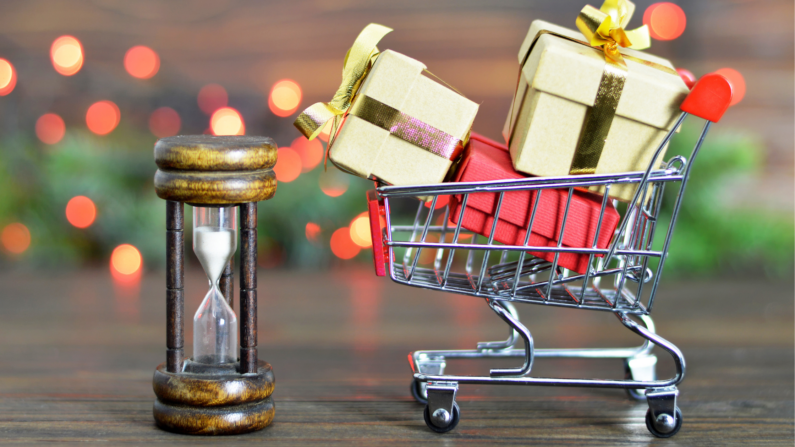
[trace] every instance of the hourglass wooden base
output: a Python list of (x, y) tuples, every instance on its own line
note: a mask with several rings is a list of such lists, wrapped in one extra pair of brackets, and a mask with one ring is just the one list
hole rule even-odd
[(271, 366), (266, 362), (259, 359), (256, 373), (239, 374), (239, 364), (211, 367), (195, 364), (192, 369), (190, 363), (184, 368), (193, 372), (172, 373), (167, 371), (165, 363), (159, 365), (154, 374), (153, 387), (157, 398), (154, 403), (154, 418), (160, 428), (177, 433), (197, 435), (221, 435), (240, 434), (260, 430), (271, 424), (275, 413), (275, 407), (271, 395), (276, 384)]

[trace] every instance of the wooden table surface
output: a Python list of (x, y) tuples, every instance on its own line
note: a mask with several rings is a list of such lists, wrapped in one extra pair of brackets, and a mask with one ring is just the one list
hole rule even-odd
[[(405, 354), (414, 349), (468, 348), (478, 341), (505, 338), (507, 332), (481, 299), (436, 293), (397, 285), (362, 268), (321, 272), (259, 271), (259, 356), (272, 363), (276, 374), (276, 419), (265, 431), (235, 437), (199, 438), (172, 434), (156, 429), (152, 417), (151, 373), (165, 357), (165, 323), (164, 276), (147, 272), (138, 286), (114, 285), (106, 270), (79, 270), (61, 273), (7, 272), (0, 274), (0, 444), (87, 443), (109, 445), (399, 445), (433, 444), (576, 445), (793, 445), (794, 412), (793, 281), (770, 282), (763, 279), (663, 283), (654, 312), (659, 333), (682, 348), (687, 360), (687, 375), (681, 387), (679, 405), (684, 414), (684, 426), (678, 435), (666, 441), (652, 438), (643, 422), (647, 405), (630, 401), (622, 391), (600, 389), (462, 386), (458, 396), (462, 418), (457, 430), (441, 436), (428, 431), (423, 421), (422, 408), (408, 394), (411, 377)], [(524, 305), (518, 309), (540, 348), (638, 345), (637, 339), (610, 314)], [(538, 359), (533, 374), (543, 376), (620, 378), (624, 374), (619, 360), (566, 361)], [(206, 291), (200, 271), (188, 272), (185, 314), (192, 315)], [(484, 373), (495, 363), (450, 361), (447, 371), (468, 374)], [(659, 375), (671, 374), (671, 361), (660, 351)], [(193, 340), (189, 323), (185, 341)]]

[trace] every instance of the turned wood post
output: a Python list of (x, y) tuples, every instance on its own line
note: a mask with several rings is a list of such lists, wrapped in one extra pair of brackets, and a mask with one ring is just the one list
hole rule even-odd
[(183, 351), (184, 345), (184, 252), (184, 204), (176, 201), (166, 201), (167, 255), (167, 311), (167, 371), (174, 373), (179, 372), (182, 359), (184, 355)]
[(241, 262), (240, 283), (240, 372), (244, 374), (257, 371), (257, 277), (256, 273), (257, 263), (257, 202), (240, 204)]
[(234, 256), (232, 256), (229, 261), (223, 272), (219, 282), (219, 287), (222, 294), (231, 308), (234, 308), (234, 302), (233, 298), (234, 290)]

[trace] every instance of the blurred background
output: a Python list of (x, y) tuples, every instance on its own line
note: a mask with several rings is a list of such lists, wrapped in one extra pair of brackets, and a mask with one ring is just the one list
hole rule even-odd
[[(272, 136), (280, 147), (276, 174), (280, 185), (274, 199), (259, 206), (260, 265), (269, 268), (322, 268), (371, 263), (365, 192), (373, 183), (322, 167), (326, 136), (309, 143), (291, 124), (299, 112), (315, 102), (330, 100), (339, 84), (343, 57), (360, 30), (371, 21), (395, 28), (379, 45), (424, 61), (428, 69), (481, 105), (473, 130), (497, 140), (509, 108), (518, 73), (517, 52), (532, 20), (542, 19), (572, 28), (584, 0), (418, 1), (296, 0), (292, 1), (196, 0), (60, 0), (3, 0), (0, 23), (0, 266), (6, 270), (106, 268), (117, 278), (134, 278), (162, 268), (165, 260), (165, 203), (155, 196), (152, 181), (155, 168), (152, 151), (156, 138), (180, 134), (239, 134)], [(735, 275), (741, 272), (770, 277), (791, 277), (793, 265), (794, 153), (793, 1), (710, 0), (666, 3), (639, 0), (629, 29), (648, 23), (654, 40), (650, 51), (699, 76), (718, 70), (735, 86), (734, 105), (713, 130), (694, 170), (666, 269), (666, 277)], [(690, 154), (700, 123), (695, 121), (676, 137), (668, 154)]]

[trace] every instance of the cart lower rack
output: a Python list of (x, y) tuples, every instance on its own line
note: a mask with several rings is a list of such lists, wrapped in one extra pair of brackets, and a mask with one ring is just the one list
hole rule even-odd
[[(376, 272), (404, 285), (480, 297), (509, 326), (509, 336), (505, 341), (480, 343), (472, 350), (416, 351), (408, 355), (413, 377), (411, 391), (416, 400), (425, 404), (424, 418), (429, 429), (443, 434), (457, 427), (461, 413), (455, 398), (460, 385), (523, 385), (622, 388), (633, 398), (647, 401), (646, 427), (657, 437), (671, 437), (681, 429), (683, 418), (677, 405), (678, 385), (685, 376), (685, 359), (679, 348), (655, 333), (651, 312), (692, 164), (710, 127), (729, 106), (725, 95), (710, 95), (716, 89), (730, 89), (726, 80), (716, 75), (707, 75), (698, 82), (682, 107), (683, 112), (658, 149), (646, 172), (537, 178), (403, 187), (383, 186), (368, 192)], [(612, 312), (623, 326), (643, 338), (643, 344), (635, 348), (597, 349), (536, 349), (531, 333), (521, 322), (514, 303), (523, 303)], [(536, 358), (622, 359), (626, 380), (551, 378), (530, 376)], [(575, 247), (562, 245), (574, 191), (602, 187), (603, 196), (593, 243)], [(533, 191), (533, 201), (523, 244), (499, 244), (494, 238), (505, 194), (518, 191)], [(555, 193), (566, 197), (557, 245), (535, 246), (528, 245), (541, 195)], [(657, 159), (689, 113), (707, 119), (689, 160), (679, 155), (662, 166)], [(607, 193), (614, 185), (637, 185), (634, 199), (628, 205), (607, 248), (598, 248), (596, 240), (610, 204)], [(462, 228), (464, 211), (471, 194), (494, 194), (493, 222), (488, 236), (481, 236)], [(491, 369), (488, 376), (445, 375), (446, 359), (482, 359), (515, 358), (523, 363), (515, 368)], [(655, 345), (672, 357), (676, 374), (668, 379), (657, 379)], [(578, 274), (558, 265), (562, 254), (588, 255), (587, 271)], [(669, 221), (660, 217), (665, 189), (671, 182), (680, 184)], [(404, 203), (417, 203), (418, 196), (422, 198), (413, 220), (401, 221)], [(661, 248), (653, 249), (656, 233), (662, 241)], [(531, 254), (547, 253), (544, 260)]]

